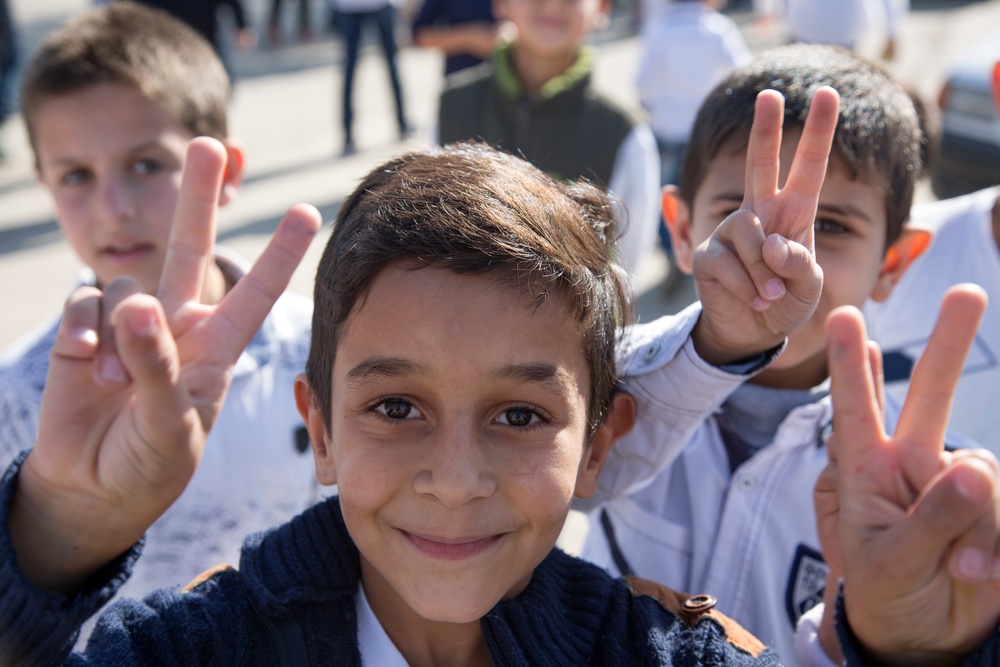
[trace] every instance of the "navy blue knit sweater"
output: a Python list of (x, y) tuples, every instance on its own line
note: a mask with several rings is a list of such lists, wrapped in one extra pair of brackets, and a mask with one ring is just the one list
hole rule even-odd
[[(158, 591), (142, 601), (118, 600), (103, 614), (83, 655), (69, 655), (79, 625), (114, 593), (138, 555), (138, 546), (102, 572), (75, 598), (39, 592), (23, 579), (8, 541), (7, 515), (17, 462), (0, 485), (0, 605), (0, 665), (219, 665), (277, 665), (274, 639), (262, 626), (261, 617), (270, 619), (263, 625), (292, 621), (304, 638), (310, 665), (360, 666), (355, 599), (360, 577), (358, 553), (344, 525), (337, 498), (326, 500), (279, 528), (250, 537), (245, 544), (239, 570), (222, 570), (186, 592)], [(516, 598), (500, 602), (481, 622), (490, 653), (496, 665), (776, 665), (770, 651), (755, 658), (727, 641), (722, 626), (707, 617), (689, 627), (650, 596), (634, 595), (626, 583), (583, 561), (554, 550), (539, 566), (526, 590)]]

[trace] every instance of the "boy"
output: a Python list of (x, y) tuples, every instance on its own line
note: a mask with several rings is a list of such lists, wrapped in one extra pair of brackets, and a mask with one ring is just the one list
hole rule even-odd
[[(905, 266), (910, 246), (900, 245), (887, 255), (907, 216), (920, 163), (920, 134), (915, 109), (905, 90), (877, 68), (838, 48), (805, 45), (780, 48), (760, 56), (719, 83), (699, 111), (678, 189), (668, 187), (663, 198), (679, 266), (696, 277), (734, 252), (742, 254), (747, 233), (725, 220), (746, 196), (744, 172), (755, 99), (761, 90), (773, 87), (786, 96), (783, 133), (776, 134), (783, 166), (798, 144), (813, 90), (828, 85), (837, 89), (842, 99), (834, 146), (815, 216), (815, 257), (823, 273), (823, 290), (814, 316), (792, 332), (780, 358), (734, 392), (677, 455), (659, 435), (659, 396), (648, 399), (648, 413), (640, 403), (638, 428), (619, 445), (622, 450), (643, 452), (659, 472), (650, 484), (594, 513), (582, 556), (623, 574), (638, 574), (680, 589), (715, 591), (721, 608), (778, 651), (787, 662), (795, 659), (795, 627), (801, 615), (822, 598), (827, 573), (809, 501), (816, 478), (827, 463), (825, 444), (831, 428), (825, 318), (835, 307), (885, 299)], [(699, 280), (698, 293), (706, 309), (728, 303), (733, 319), (747, 311), (729, 293), (735, 278), (716, 272), (720, 280)], [(660, 374), (653, 368), (624, 379), (624, 387), (640, 399), (650, 394), (632, 390), (634, 383), (652, 384)], [(897, 413), (889, 406), (888, 422), (891, 430)]]
[[(318, 269), (313, 343), (306, 376), (297, 380), (295, 394), (311, 433), (319, 478), (338, 483), (340, 493), (285, 526), (249, 540), (238, 573), (228, 569), (209, 574), (185, 593), (161, 592), (141, 603), (121, 601), (101, 622), (87, 649), (91, 664), (455, 664), (730, 664), (774, 665), (761, 645), (713, 611), (710, 595), (688, 598), (644, 581), (614, 581), (598, 569), (552, 550), (573, 496), (592, 493), (608, 446), (629, 426), (626, 397), (615, 393), (614, 338), (627, 304), (624, 282), (611, 260), (607, 234), (613, 225), (608, 202), (590, 185), (561, 186), (517, 158), (470, 146), (392, 160), (371, 173), (344, 204)], [(212, 205), (221, 180), (222, 148), (201, 138), (192, 143), (159, 301), (119, 279), (103, 293), (81, 289), (68, 303), (43, 422), (35, 450), (11, 467), (0, 485), (0, 655), (18, 664), (54, 664), (66, 658), (66, 636), (125, 575), (144, 526), (179, 492), (199, 456), (225, 386), (225, 372), (283, 287), (320, 223), (314, 208), (294, 207), (251, 273), (215, 307), (195, 303), (212, 236)], [(840, 549), (853, 581), (869, 574), (852, 538), (918, 538), (921, 575), (940, 572), (940, 552), (995, 509), (995, 458), (950, 468), (938, 483), (921, 484), (928, 501), (877, 527), (860, 520), (852, 497), (870, 503), (884, 494), (870, 489), (843, 498)], [(849, 659), (868, 649), (880, 658), (941, 656), (960, 658), (995, 628), (1000, 601), (976, 594), (985, 623), (961, 626), (962, 647), (915, 643), (905, 635), (911, 618), (886, 618), (882, 612), (914, 589), (909, 578), (886, 576), (844, 598), (847, 613), (860, 621), (858, 637), (841, 621)], [(865, 369), (854, 356), (864, 343), (848, 331), (846, 314), (834, 350), (850, 371), (843, 380), (850, 396), (863, 393)], [(131, 385), (106, 382), (92, 372), (98, 354), (116, 355), (128, 371)], [(912, 534), (928, 511), (963, 517), (946, 531)], [(939, 594), (932, 623), (968, 612), (967, 602)], [(856, 447), (841, 451), (842, 464), (853, 466)], [(864, 448), (874, 438), (845, 429)], [(858, 405), (856, 411), (875, 420), (874, 405)], [(883, 630), (902, 630), (890, 644), (881, 640)]]
[[(214, 136), (226, 145), (226, 178), (218, 199), (221, 207), (235, 196), (243, 174), (244, 156), (240, 145), (228, 137), (226, 117), (228, 78), (210, 46), (189, 28), (160, 12), (131, 3), (117, 3), (85, 12), (46, 38), (24, 72), (23, 112), (36, 161), (37, 178), (52, 196), (59, 225), (86, 267), (80, 284), (105, 286), (124, 274), (135, 279), (146, 293), (155, 293), (162, 273), (187, 142), (197, 135)], [(305, 367), (311, 307), (308, 299), (287, 294), (278, 301), (233, 370), (231, 395), (221, 410), (206, 456), (183, 496), (147, 533), (146, 555), (124, 589), (128, 595), (141, 595), (163, 586), (182, 585), (212, 564), (236, 558), (244, 535), (289, 519), (318, 499), (305, 431), (291, 396), (295, 375)], [(35, 442), (42, 394), (60, 324), (58, 318), (5, 352), (0, 369), (0, 461), (4, 466)], [(201, 303), (215, 304), (246, 274), (245, 260), (218, 246), (206, 268)], [(124, 377), (114, 359), (109, 358), (105, 372)]]
[(606, 22), (611, 0), (570, 0), (562, 3), (543, 0), (494, 0), (495, 17), (511, 22), (517, 30), (516, 40), (499, 46), (490, 62), (451, 77), (440, 99), (438, 132), (441, 144), (470, 139), (481, 140), (526, 159), (556, 178), (571, 180), (585, 178), (600, 185), (625, 205), (618, 217), (623, 230), (619, 245), (621, 263), (634, 277), (640, 273), (642, 260), (656, 237), (658, 225), (658, 155), (652, 132), (595, 91), (590, 84), (593, 52), (583, 45), (586, 35)]

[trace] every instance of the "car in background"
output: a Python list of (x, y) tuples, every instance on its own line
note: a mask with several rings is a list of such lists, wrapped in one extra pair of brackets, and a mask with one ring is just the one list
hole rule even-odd
[(936, 160), (931, 161), (931, 184), (935, 195), (940, 198), (952, 197), (1000, 183), (1000, 106), (995, 100), (1000, 72), (1000, 29), (991, 37), (977, 44), (958, 59), (949, 70), (948, 76), (939, 96), (941, 132)]

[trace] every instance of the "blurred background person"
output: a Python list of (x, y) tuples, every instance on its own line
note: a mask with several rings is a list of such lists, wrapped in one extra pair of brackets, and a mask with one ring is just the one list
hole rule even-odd
[(868, 56), (877, 54), (890, 61), (896, 55), (898, 30), (910, 8), (910, 0), (774, 0), (753, 0), (754, 8), (760, 22), (765, 25), (783, 24), (789, 42), (801, 42), (837, 45), (853, 51), (867, 51), (865, 47), (868, 42), (876, 42), (880, 45)]
[(498, 33), (497, 23), (493, 15), (492, 0), (424, 0), (412, 23), (413, 41), (417, 46), (440, 49), (445, 55), (445, 75), (479, 64), (489, 57), (496, 44)]
[[(660, 157), (660, 185), (677, 184), (681, 160), (699, 107), (709, 92), (735, 68), (749, 61), (751, 53), (736, 23), (721, 12), (726, 0), (674, 0), (643, 27), (637, 79), (637, 89), (640, 102), (648, 114), (649, 122), (656, 139)], [(661, 244), (670, 256), (670, 238), (665, 226), (661, 224), (659, 230)], [(684, 275), (672, 267), (667, 287), (671, 288)]]
[(219, 20), (219, 11), (224, 8), (230, 12), (236, 30), (235, 45), (242, 50), (249, 50), (255, 47), (257, 40), (256, 32), (248, 20), (241, 0), (133, 0), (152, 7), (162, 9), (192, 27), (209, 41), (222, 61), (232, 83), (235, 79), (235, 71), (226, 41)]
[(17, 46), (16, 31), (8, 0), (0, 0), (0, 163), (6, 159), (6, 155), (2, 133), (6, 119), (17, 110), (14, 107), (14, 80), (16, 75), (17, 61)]
[[(314, 41), (316, 37), (316, 33), (312, 25), (309, 0), (296, 0), (297, 6), (298, 30), (298, 38), (300, 42), (306, 43)], [(281, 17), (283, 0), (272, 0), (270, 8), (267, 33), (268, 43), (273, 46), (281, 45), (283, 39), (283, 34)]]
[(395, 101), (396, 119), (401, 140), (413, 133), (406, 118), (402, 88), (397, 63), (398, 48), (395, 35), (395, 8), (391, 0), (329, 0), (334, 22), (344, 39), (345, 53), (342, 99), (342, 121), (344, 137), (342, 156), (353, 155), (356, 151), (353, 132), (353, 94), (354, 78), (358, 62), (363, 24), (373, 23), (377, 30)]

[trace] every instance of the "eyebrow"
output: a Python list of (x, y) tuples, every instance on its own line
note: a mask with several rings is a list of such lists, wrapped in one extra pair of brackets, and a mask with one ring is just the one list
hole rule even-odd
[[(870, 225), (874, 224), (873, 218), (861, 209), (851, 204), (825, 204), (819, 203), (817, 213), (825, 213), (837, 215), (844, 217), (853, 217), (868, 223)], [(721, 202), (742, 201), (745, 193), (736, 191), (727, 191), (713, 195), (712, 202)]]
[[(152, 149), (164, 148), (164, 145), (157, 138), (138, 145), (130, 147), (123, 152), (124, 155), (129, 156)], [(51, 163), (56, 166), (63, 166), (67, 165), (72, 166), (78, 164), (83, 161), (75, 157), (67, 156), (54, 158)]]
[(544, 363), (530, 363), (528, 364), (510, 364), (499, 369), (491, 374), (491, 380), (503, 380), (544, 385), (557, 389), (564, 388), (566, 384), (572, 383), (572, 378), (565, 370), (552, 364)]
[(354, 383), (370, 379), (401, 377), (409, 375), (426, 375), (425, 371), (421, 366), (406, 360), (398, 358), (389, 358), (380, 357), (365, 360), (353, 367), (345, 376), (346, 381)]
[[(566, 383), (572, 383), (572, 378), (564, 369), (548, 363), (530, 363), (526, 364), (509, 364), (491, 373), (489, 377), (493, 381), (510, 381), (546, 385), (555, 389), (564, 387)], [(411, 375), (428, 375), (424, 367), (404, 359), (379, 357), (364, 360), (351, 369), (345, 376), (345, 382), (357, 383), (372, 379), (395, 378)]]

